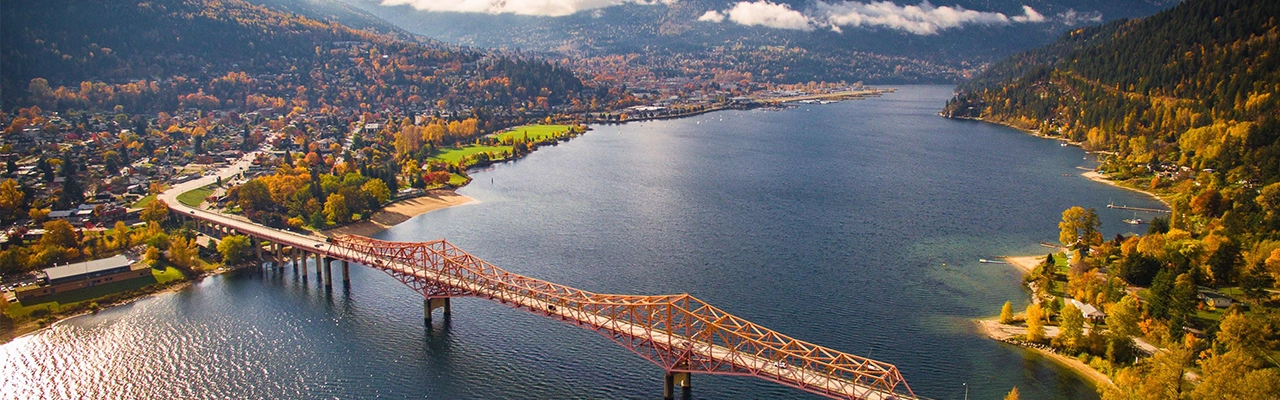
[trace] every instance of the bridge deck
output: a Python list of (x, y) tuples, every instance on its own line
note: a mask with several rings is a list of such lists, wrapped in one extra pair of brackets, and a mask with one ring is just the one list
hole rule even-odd
[(440, 240), (421, 243), (386, 242), (353, 236), (329, 239), (283, 231), (182, 205), (176, 195), (213, 182), (217, 177), (230, 178), (247, 164), (247, 158), (217, 174), (179, 185), (160, 195), (174, 214), (227, 228), (254, 238), (380, 269), (428, 297), (472, 296), (490, 299), (530, 312), (574, 323), (598, 332), (670, 372), (685, 372), (755, 376), (833, 398), (882, 400), (891, 399), (918, 399), (893, 365), (796, 340), (727, 313), (689, 295), (638, 296), (599, 294), (507, 272)]

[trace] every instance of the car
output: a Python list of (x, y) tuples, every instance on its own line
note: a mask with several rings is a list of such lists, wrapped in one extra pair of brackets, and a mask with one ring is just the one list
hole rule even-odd
[(788, 364), (782, 361), (774, 361), (773, 366), (780, 369), (784, 369), (784, 370), (788, 368)]
[(312, 245), (316, 248), (321, 248), (322, 246), (322, 244), (320, 243), (316, 243)]

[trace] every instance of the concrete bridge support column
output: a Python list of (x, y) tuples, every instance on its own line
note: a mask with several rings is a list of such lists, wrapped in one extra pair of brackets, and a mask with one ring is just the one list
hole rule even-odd
[(341, 261), (342, 269), (342, 279), (345, 286), (349, 286), (350, 282), (349, 271), (349, 262), (345, 260)]
[(334, 260), (330, 258), (325, 257), (323, 260), (324, 270), (325, 270), (323, 274), (324, 278), (324, 286), (327, 288), (332, 288), (332, 271), (331, 264)]
[(256, 238), (250, 237), (251, 243), (255, 250), (255, 255), (260, 262), (263, 258), (262, 255), (262, 242)]
[(323, 279), (324, 275), (322, 268), (323, 262), (322, 257), (318, 252), (315, 256), (315, 264), (317, 280)]
[(296, 258), (295, 265), (295, 271), (300, 271), (301, 276), (305, 282), (308, 274), (307, 264), (307, 253), (299, 251)]
[(438, 308), (442, 308), (443, 310), (442, 314), (447, 320), (451, 314), (450, 298), (445, 297), (440, 298), (428, 298), (424, 299), (424, 323), (428, 325), (431, 323), (433, 311)]
[(691, 390), (690, 381), (691, 374), (687, 372), (666, 372), (664, 379), (664, 389), (663, 396), (664, 400), (674, 400), (674, 387), (679, 385), (682, 389), (682, 393), (687, 396)]

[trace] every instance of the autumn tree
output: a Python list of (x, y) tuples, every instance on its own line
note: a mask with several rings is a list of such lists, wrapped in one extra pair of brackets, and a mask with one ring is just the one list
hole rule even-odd
[(1004, 398), (1004, 400), (1020, 400), (1020, 394), (1018, 389), (1015, 385), (1011, 390)]
[(1255, 197), (1255, 201), (1262, 209), (1268, 217), (1274, 217), (1280, 213), (1280, 182), (1276, 182), (1268, 185), (1262, 188), (1259, 195)]
[(349, 210), (346, 199), (343, 195), (335, 193), (329, 195), (325, 202), (324, 209), (327, 218), (337, 223), (342, 223), (349, 222), (352, 216)]
[(1080, 310), (1069, 301), (1063, 308), (1060, 314), (1061, 318), (1059, 326), (1059, 334), (1054, 340), (1055, 344), (1059, 347), (1069, 352), (1074, 353), (1079, 347), (1084, 336), (1083, 332), (1084, 322), (1084, 318)]
[(253, 179), (241, 185), (237, 190), (236, 195), (237, 203), (244, 212), (248, 213), (270, 209), (274, 201), (266, 184), (259, 179)]
[(51, 211), (51, 209), (45, 208), (31, 208), (28, 213), (28, 218), (35, 222), (39, 223), (44, 221), (47, 217)]
[(1060, 232), (1059, 238), (1061, 243), (1068, 247), (1087, 250), (1091, 246), (1101, 243), (1102, 237), (1099, 231), (1100, 222), (1095, 210), (1074, 206), (1062, 212), (1062, 220), (1059, 224)]
[(195, 270), (200, 267), (201, 261), (198, 257), (198, 252), (197, 245), (195, 240), (188, 239), (179, 235), (176, 235), (171, 241), (168, 248), (168, 260), (175, 265), (191, 270)]
[(999, 322), (1002, 324), (1009, 324), (1013, 322), (1014, 316), (1012, 310), (1012, 305), (1011, 301), (1006, 301), (1002, 307), (999, 318)]
[(217, 245), (217, 249), (222, 256), (224, 264), (236, 264), (247, 258), (251, 254), (252, 246), (251, 240), (246, 236), (242, 235), (230, 235), (223, 238)]
[(67, 248), (77, 248), (78, 242), (74, 228), (71, 224), (64, 220), (60, 220), (47, 221), (43, 226), (45, 232), (40, 241), (40, 246), (48, 248), (54, 247)]
[(117, 221), (109, 234), (111, 238), (111, 246), (116, 249), (122, 249), (127, 248), (131, 245), (130, 236), (130, 228), (122, 221)]
[(12, 179), (6, 179), (0, 183), (0, 219), (7, 220), (14, 217), (18, 209), (22, 206), (25, 196), (19, 187), (16, 181)]
[(163, 221), (168, 215), (169, 210), (166, 203), (163, 200), (157, 199), (147, 204), (140, 213), (140, 217), (143, 221), (159, 223)]
[(1038, 304), (1031, 304), (1027, 306), (1025, 313), (1026, 315), (1026, 323), (1027, 341), (1038, 342), (1045, 340), (1045, 335), (1044, 320), (1045, 314), (1043, 308)]
[(382, 204), (390, 199), (391, 193), (385, 182), (380, 179), (370, 179), (361, 186), (361, 190), (376, 200), (378, 204)]
[(1251, 356), (1235, 350), (1219, 354), (1213, 354), (1199, 361), (1201, 369), (1200, 382), (1190, 393), (1192, 399), (1280, 399), (1280, 373), (1274, 368), (1263, 368), (1263, 363)]
[(1108, 311), (1106, 318), (1106, 324), (1110, 332), (1113, 336), (1126, 338), (1137, 335), (1139, 332), (1138, 323), (1141, 319), (1141, 311), (1139, 308), (1138, 301), (1134, 295), (1125, 295), (1118, 301), (1112, 304)]

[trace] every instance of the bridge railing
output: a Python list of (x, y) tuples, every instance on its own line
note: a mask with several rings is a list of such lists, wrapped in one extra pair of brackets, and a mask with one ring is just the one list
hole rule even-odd
[(792, 338), (728, 313), (688, 294), (645, 296), (595, 293), (509, 272), (482, 260), (442, 240), (414, 243), (382, 241), (358, 236), (344, 236), (333, 239), (333, 252), (385, 271), (413, 286), (429, 287), (408, 280), (435, 280), (428, 289), (417, 288), (426, 296), (471, 295), (485, 297), (586, 325), (669, 371), (695, 372), (760, 376), (826, 396), (861, 398), (916, 398), (895, 366)]

